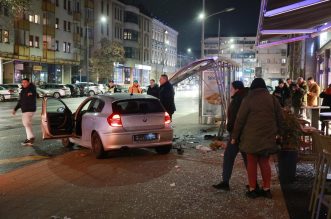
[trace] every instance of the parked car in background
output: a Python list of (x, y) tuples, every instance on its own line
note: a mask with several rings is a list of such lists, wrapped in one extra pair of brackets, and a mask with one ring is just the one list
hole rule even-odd
[(9, 83), (5, 84), (3, 84), (9, 88), (11, 88), (15, 90), (17, 90), (18, 93), (20, 93), (21, 89), (21, 84)]
[(56, 98), (65, 97), (70, 97), (71, 95), (70, 89), (64, 85), (62, 84), (53, 84), (49, 83), (51, 84), (43, 84), (39, 86), (38, 87), (39, 93), (42, 93), (44, 97), (52, 97)]
[(85, 82), (79, 82), (75, 84), (80, 87), (83, 91), (84, 95), (89, 96), (93, 96), (99, 94), (100, 94), (100, 92), (98, 84), (97, 84), (90, 82), (89, 83)]
[(104, 94), (86, 98), (73, 114), (63, 101), (51, 98), (47, 99), (43, 99), (42, 108), (41, 120), (43, 139), (61, 139), (64, 146), (69, 147), (75, 144), (92, 149), (97, 158), (102, 158), (105, 152), (110, 150), (126, 148), (155, 148), (156, 152), (162, 154), (169, 153), (172, 147), (173, 131), (170, 117), (158, 99), (149, 95), (141, 94), (116, 93), (114, 94)]
[(64, 85), (66, 86), (70, 89), (71, 95), (71, 97), (76, 97), (81, 96), (81, 91), (78, 85), (74, 84), (68, 84)]
[(17, 99), (19, 98), (19, 94), (18, 90), (10, 87), (11, 86), (5, 85), (0, 85), (0, 102), (2, 102), (6, 100), (10, 100)]
[(107, 92), (108, 90), (108, 86), (105, 84), (98, 84), (98, 87), (100, 91), (100, 94), (103, 94)]

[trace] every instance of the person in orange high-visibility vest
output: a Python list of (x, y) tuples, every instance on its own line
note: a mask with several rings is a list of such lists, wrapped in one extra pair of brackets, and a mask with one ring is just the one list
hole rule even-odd
[(129, 92), (131, 94), (140, 94), (142, 93), (142, 89), (139, 85), (137, 80), (134, 80), (133, 85), (129, 87), (128, 93)]

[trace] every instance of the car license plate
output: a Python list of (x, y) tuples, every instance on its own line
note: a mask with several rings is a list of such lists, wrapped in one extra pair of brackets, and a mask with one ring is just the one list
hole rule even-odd
[(157, 139), (158, 135), (155, 133), (147, 133), (149, 134), (145, 134), (135, 135), (133, 136), (134, 140), (135, 141), (139, 141), (137, 142), (144, 141), (152, 141)]

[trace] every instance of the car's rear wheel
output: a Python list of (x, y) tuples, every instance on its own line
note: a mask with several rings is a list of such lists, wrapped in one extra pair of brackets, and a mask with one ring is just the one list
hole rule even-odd
[(5, 99), (4, 95), (0, 95), (0, 102), (4, 102), (5, 100)]
[(95, 92), (93, 91), (89, 91), (88, 94), (90, 96), (94, 96), (95, 94)]
[(60, 93), (56, 92), (53, 94), (53, 97), (58, 99), (59, 97), (60, 99)]
[(157, 147), (155, 149), (158, 154), (167, 154), (171, 151), (172, 147), (172, 145), (167, 145), (163, 146)]
[(62, 145), (65, 147), (70, 147), (74, 146), (74, 143), (70, 142), (69, 138), (63, 138), (62, 141)]
[(104, 157), (105, 153), (103, 145), (101, 140), (98, 134), (96, 132), (92, 134), (92, 146), (93, 152), (94, 152), (97, 159), (100, 159)]

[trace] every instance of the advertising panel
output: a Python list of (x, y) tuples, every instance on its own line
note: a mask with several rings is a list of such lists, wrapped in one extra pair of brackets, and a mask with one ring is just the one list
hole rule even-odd
[(213, 71), (205, 71), (204, 70), (203, 75), (202, 100), (202, 116), (213, 117), (219, 117), (221, 114), (221, 108), (222, 110), (221, 102), (221, 98), (219, 94), (219, 91), (215, 74)]

